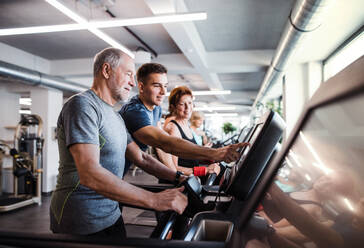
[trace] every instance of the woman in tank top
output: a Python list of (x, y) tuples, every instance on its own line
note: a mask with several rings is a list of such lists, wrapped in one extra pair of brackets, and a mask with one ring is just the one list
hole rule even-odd
[[(190, 126), (189, 122), (193, 109), (193, 98), (192, 91), (188, 87), (182, 86), (173, 89), (170, 94), (169, 99), (169, 111), (172, 116), (174, 116), (164, 128), (170, 135), (177, 137), (182, 138), (191, 142), (197, 145), (197, 143), (193, 136), (192, 130)], [(204, 166), (199, 166), (199, 161), (186, 158), (177, 157), (173, 156), (173, 160), (178, 170), (182, 172), (186, 175), (203, 175), (203, 170), (205, 175), (213, 173), (219, 174), (220, 170), (218, 163), (212, 164), (206, 167)]]

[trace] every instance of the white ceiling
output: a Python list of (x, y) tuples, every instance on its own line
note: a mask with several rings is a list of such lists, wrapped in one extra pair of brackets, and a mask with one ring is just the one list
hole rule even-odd
[[(87, 19), (112, 19), (104, 10), (105, 5), (117, 18), (129, 18), (151, 16), (159, 14), (181, 12), (207, 12), (208, 20), (183, 23), (145, 25), (128, 27), (159, 55), (152, 60), (167, 65), (169, 72), (170, 88), (180, 85), (187, 85), (194, 90), (222, 89), (234, 91), (230, 96), (195, 97), (197, 102), (203, 104), (204, 102), (235, 105), (240, 113), (249, 113), (249, 108), (243, 107), (252, 105), (279, 41), (290, 12), (296, 1), (291, 0), (168, 0), (64, 0), (63, 3)], [(91, 71), (90, 62), (95, 53), (109, 45), (86, 30), (54, 33), (8, 36), (0, 36), (0, 42), (25, 51), (48, 60), (52, 63), (51, 74), (63, 76), (68, 79), (90, 84)], [(308, 36), (296, 58), (300, 62), (323, 60), (351, 35), (364, 24), (363, 0), (339, 0), (333, 2), (321, 27)], [(74, 22), (43, 0), (0, 0), (0, 28), (6, 28), (73, 23)], [(123, 28), (105, 28), (103, 31), (128, 48), (133, 51), (144, 46)]]

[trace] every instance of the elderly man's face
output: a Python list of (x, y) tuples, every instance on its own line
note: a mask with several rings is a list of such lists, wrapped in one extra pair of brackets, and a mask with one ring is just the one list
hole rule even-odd
[(135, 73), (135, 65), (133, 59), (126, 55), (123, 55), (121, 64), (117, 67), (113, 69), (110, 77), (108, 81), (108, 86), (110, 89), (112, 93), (112, 97), (117, 101), (123, 100), (124, 101), (128, 99), (131, 90), (135, 85), (134, 77)]

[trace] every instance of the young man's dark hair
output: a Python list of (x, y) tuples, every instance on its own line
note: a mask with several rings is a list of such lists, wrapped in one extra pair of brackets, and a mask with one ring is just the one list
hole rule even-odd
[(167, 70), (163, 65), (156, 63), (147, 63), (145, 64), (144, 64), (138, 69), (137, 74), (137, 80), (138, 82), (142, 82), (144, 85), (147, 80), (149, 75), (153, 73), (164, 74), (168, 73), (167, 72)]

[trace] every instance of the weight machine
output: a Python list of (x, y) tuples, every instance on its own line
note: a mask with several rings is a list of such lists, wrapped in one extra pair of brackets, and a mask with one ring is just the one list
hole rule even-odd
[(41, 189), (42, 181), (41, 183), (42, 167), (42, 151), (44, 139), (42, 137), (42, 133), (43, 123), (41, 118), (37, 115), (27, 115), (23, 114), (20, 121), (16, 127), (14, 138), (14, 148), (10, 148), (7, 144), (2, 144), (2, 146), (7, 147), (13, 159), (13, 195), (9, 196), (2, 196), (0, 199), (0, 212), (5, 212), (17, 209), (35, 203), (41, 206)]

